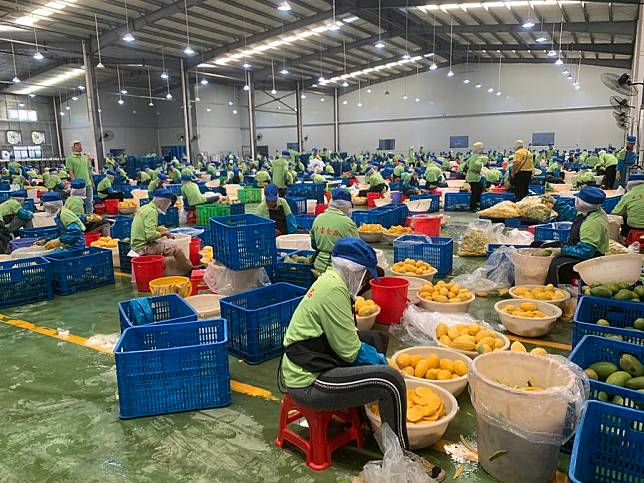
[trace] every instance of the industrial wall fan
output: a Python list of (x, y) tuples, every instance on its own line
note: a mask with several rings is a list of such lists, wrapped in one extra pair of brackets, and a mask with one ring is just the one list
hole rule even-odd
[(636, 85), (644, 85), (642, 82), (633, 82), (628, 73), (625, 73), (620, 76), (612, 73), (601, 73), (601, 79), (605, 86), (618, 93), (627, 96), (633, 96), (637, 94)]
[(625, 98), (620, 97), (616, 96), (611, 96), (609, 100), (611, 105), (615, 110), (617, 112), (622, 112), (628, 109), (631, 109), (633, 106), (628, 105), (628, 100)]
[(102, 133), (102, 140), (106, 142), (112, 141), (114, 138), (114, 132), (109, 130), (107, 130)]

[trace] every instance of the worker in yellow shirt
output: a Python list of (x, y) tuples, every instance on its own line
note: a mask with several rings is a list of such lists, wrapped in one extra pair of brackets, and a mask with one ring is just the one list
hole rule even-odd
[(530, 151), (525, 148), (523, 140), (517, 140), (515, 143), (515, 150), (512, 168), (512, 184), (514, 187), (516, 201), (521, 201), (528, 193), (534, 165), (533, 161), (533, 157)]

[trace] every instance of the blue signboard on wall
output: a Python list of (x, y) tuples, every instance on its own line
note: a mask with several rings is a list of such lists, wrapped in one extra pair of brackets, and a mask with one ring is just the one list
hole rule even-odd
[(395, 139), (380, 139), (379, 142), (379, 150), (383, 150), (388, 151), (395, 150)]
[(546, 146), (550, 144), (555, 145), (555, 132), (545, 132), (543, 133), (532, 133), (532, 146)]
[(450, 148), (468, 148), (469, 144), (469, 137), (467, 136), (450, 136), (450, 143), (449, 141)]

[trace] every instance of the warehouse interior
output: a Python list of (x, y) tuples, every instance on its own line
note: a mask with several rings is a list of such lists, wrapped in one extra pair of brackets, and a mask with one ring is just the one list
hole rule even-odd
[[(254, 179), (264, 169), (274, 176), (273, 161), (285, 156), (315, 182), (316, 171), (307, 164), (322, 151), (331, 174), (343, 161), (354, 163), (351, 170), (337, 168), (317, 205), (333, 206), (331, 181), (357, 177), (352, 209), (372, 211), (367, 165), (379, 163), (394, 205), (395, 167), (411, 159), (421, 178), (432, 158), (440, 166), (441, 159), (447, 191), (467, 176), (457, 166), (480, 154), (476, 144), (483, 143), (492, 168), (513, 172), (509, 160), (525, 147), (537, 158), (543, 153), (542, 170), (561, 157), (561, 181), (573, 207), (583, 185), (575, 185), (580, 153), (616, 154), (618, 178), (609, 184), (593, 171), (608, 216), (629, 189), (626, 181), (642, 175), (642, 108), (644, 106), (644, 8), (637, 0), (0, 0), (0, 194), (24, 189), (36, 192), (43, 173), (67, 170), (77, 142), (89, 158), (96, 205), (99, 180), (109, 177), (121, 159), (123, 192), (148, 188), (139, 173), (170, 178), (170, 160), (184, 162), (210, 193), (210, 181), (224, 177), (216, 185), (220, 202), (240, 170), (244, 184), (267, 189)], [(231, 402), (192, 410), (123, 418), (114, 347), (120, 342), (124, 328), (120, 304), (150, 294), (141, 292), (129, 270), (113, 266), (110, 284), (31, 302), (2, 304), (0, 295), (0, 411), (4, 414), (4, 430), (0, 432), (0, 481), (186, 481), (359, 482), (392, 481), (640, 481), (644, 476), (642, 461), (633, 465), (631, 479), (578, 479), (571, 469), (578, 457), (582, 466), (582, 443), (570, 456), (583, 405), (578, 399), (601, 399), (586, 373), (584, 395), (561, 394), (558, 400), (578, 405), (572, 430), (564, 440), (541, 438), (528, 466), (533, 471), (540, 458), (554, 460), (554, 478), (526, 475), (523, 456), (504, 457), (510, 447), (496, 447), (483, 459), (480, 419), (471, 386), (454, 399), (458, 413), (432, 445), (413, 450), (426, 465), (423, 475), (382, 472), (381, 480), (369, 479), (363, 468), (372, 460), (383, 460), (382, 448), (362, 414), (363, 447), (347, 442), (332, 453), (332, 465), (318, 472), (297, 448), (276, 445), (285, 395), (280, 391), (281, 358), (276, 354), (258, 364), (230, 351), (226, 354)], [(542, 350), (573, 374), (569, 360), (578, 343), (576, 325), (583, 287), (566, 285), (567, 307), (545, 335), (525, 336), (503, 331), (509, 344), (519, 342), (524, 351)], [(448, 212), (446, 192), (438, 196), (442, 220), (433, 236), (454, 240), (447, 282), (486, 266), (486, 259), (458, 254), (464, 235), (482, 216), (468, 194), (467, 207)], [(507, 290), (471, 290), (477, 295), (465, 322), (488, 322), (496, 331), (502, 325), (496, 304), (509, 297)], [(617, 235), (627, 267), (615, 265), (621, 276), (643, 261), (630, 241), (644, 242), (644, 228), (632, 223), (641, 216), (644, 199), (629, 197), (631, 232), (642, 233), (641, 240)], [(386, 227), (405, 225), (406, 218), (379, 228), (385, 233), (373, 244), (388, 278), (399, 257)], [(417, 345), (441, 346), (429, 336), (424, 345), (396, 325), (374, 325), (390, 334), (386, 355)], [(637, 326), (644, 316), (635, 288), (642, 286), (642, 269), (622, 288), (634, 291), (621, 327)], [(637, 436), (623, 436), (641, 450), (644, 399), (613, 392), (639, 417)], [(209, 232), (213, 218), (190, 222), (187, 197), (177, 184), (185, 209), (178, 208), (177, 229), (204, 224)], [(644, 363), (644, 337), (609, 331)], [(135, 238), (130, 226), (143, 208), (130, 217), (123, 237), (112, 236), (112, 251), (123, 264), (118, 239)], [(264, 190), (240, 212), (263, 217)], [(0, 250), (0, 287), (7, 295), (17, 277), (2, 278), (6, 259)], [(20, 163), (25, 181), (17, 187), (11, 163)], [(60, 179), (63, 198), (73, 192), (72, 177)], [(213, 235), (211, 252), (198, 251), (196, 266), (218, 249)], [(280, 185), (279, 199), (303, 195)], [(401, 457), (393, 466), (402, 472), (413, 466)], [(296, 424), (300, 433), (311, 426), (302, 418)], [(559, 190), (550, 191), (556, 213)], [(556, 215), (540, 223), (560, 223)], [(43, 211), (36, 196), (33, 212)]]

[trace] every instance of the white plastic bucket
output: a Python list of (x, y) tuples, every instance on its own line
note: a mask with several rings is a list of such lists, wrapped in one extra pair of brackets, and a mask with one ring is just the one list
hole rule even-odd
[(277, 249), (309, 250), (312, 250), (310, 235), (306, 234), (291, 234), (289, 235), (283, 235), (276, 238), (276, 243)]
[(621, 227), (623, 223), (623, 217), (616, 215), (607, 215), (609, 222), (609, 238), (615, 241), (620, 241), (620, 233)]
[[(486, 472), (498, 480), (513, 483), (540, 483), (552, 481), (557, 468), (560, 444), (553, 443), (534, 442), (526, 438), (540, 441), (557, 439), (556, 435), (564, 435), (571, 422), (570, 401), (561, 395), (565, 391), (575, 392), (576, 379), (574, 374), (569, 368), (552, 358), (508, 351), (484, 354), (474, 359), (468, 377), (472, 402), (477, 414), (477, 444), (480, 464)], [(528, 378), (535, 387), (545, 388), (543, 391), (530, 392), (513, 388), (514, 385), (525, 386)], [(491, 456), (500, 451), (507, 452), (491, 460)]]
[(516, 250), (512, 253), (515, 273), (515, 285), (544, 285), (550, 265), (554, 257), (543, 257), (532, 255), (543, 250), (536, 248), (524, 248)]
[(120, 268), (120, 262), (119, 251), (118, 247), (113, 247), (108, 249), (111, 250), (112, 254), (113, 266), (115, 268)]
[(233, 200), (237, 200), (238, 198), (238, 190), (240, 189), (240, 185), (236, 184), (227, 184), (225, 187), (226, 191), (226, 195), (229, 199)]
[(199, 319), (206, 319), (214, 317), (219, 317), (221, 313), (220, 302), (222, 296), (214, 294), (204, 294), (200, 295), (196, 295), (185, 298), (184, 301), (187, 303), (197, 311)]
[(306, 202), (306, 208), (307, 214), (315, 214), (315, 209), (317, 204), (317, 200), (313, 200), (307, 199)]
[(175, 234), (173, 239), (168, 239), (164, 241), (169, 245), (174, 245), (179, 247), (188, 260), (190, 256), (190, 249), (191, 237), (187, 235)]
[(38, 228), (52, 226), (56, 226), (55, 218), (50, 216), (43, 212), (35, 212), (33, 217), (32, 222), (34, 228)]

